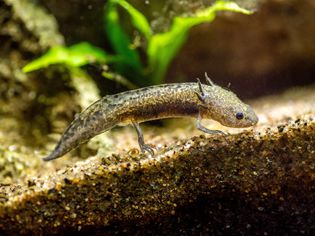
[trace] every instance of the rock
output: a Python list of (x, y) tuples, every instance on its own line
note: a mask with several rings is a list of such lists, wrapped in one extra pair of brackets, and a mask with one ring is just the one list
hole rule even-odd
[(52, 46), (64, 44), (64, 38), (59, 32), (55, 18), (42, 7), (29, 0), (5, 0), (0, 2), (0, 52), (1, 56), (0, 63), (0, 113), (1, 117), (0, 128), (0, 184), (9, 184), (28, 175), (33, 176), (38, 170), (41, 162), (40, 158), (34, 158), (34, 153), (39, 154), (38, 147), (46, 145), (48, 133), (62, 132), (65, 127), (71, 120), (76, 112), (99, 98), (99, 91), (92, 79), (77, 74), (71, 78), (68, 71), (64, 68), (53, 66), (46, 70), (26, 74), (22, 72), (22, 67), (28, 62), (42, 54)]
[(1, 40), (0, 51), (1, 55), (0, 68), (1, 66), (0, 75), (0, 79), (9, 78), (13, 81), (13, 77), (19, 81), (25, 81), (26, 77), (19, 69), (25, 64), (25, 60), (29, 58), (32, 55), (42, 53), (50, 47), (59, 44), (63, 44), (63, 38), (58, 31), (56, 22), (54, 18), (46, 13), (45, 10), (40, 7), (35, 5), (30, 1), (24, 0), (20, 1), (12, 0), (4, 0), (1, 4), (0, 22), (1, 32), (0, 31)]

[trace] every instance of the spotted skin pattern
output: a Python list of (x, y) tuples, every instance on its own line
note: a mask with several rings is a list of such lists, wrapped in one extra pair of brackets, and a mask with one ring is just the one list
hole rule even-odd
[(213, 119), (228, 127), (240, 128), (253, 126), (258, 122), (258, 118), (251, 107), (241, 101), (234, 93), (216, 85), (207, 77), (208, 85), (201, 84), (199, 79), (197, 83), (175, 83), (152, 86), (124, 92), (118, 94), (105, 96), (91, 105), (75, 118), (65, 131), (60, 140), (51, 154), (43, 159), (45, 161), (53, 160), (62, 156), (73, 149), (97, 135), (101, 133), (109, 130), (118, 125), (133, 124), (136, 129), (138, 136), (138, 141), (142, 152), (148, 151), (152, 155), (154, 154), (153, 149), (144, 143), (143, 136), (139, 123), (146, 121), (160, 119), (175, 117), (193, 117), (197, 118), (197, 128), (202, 131), (211, 134), (223, 134), (223, 132), (216, 130), (209, 130), (201, 125), (201, 119)]

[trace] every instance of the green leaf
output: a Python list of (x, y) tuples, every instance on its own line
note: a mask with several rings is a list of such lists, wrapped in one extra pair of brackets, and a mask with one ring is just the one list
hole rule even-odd
[(68, 47), (60, 46), (56, 46), (50, 49), (47, 53), (24, 66), (22, 70), (26, 73), (40, 69), (48, 66), (54, 64), (64, 64), (68, 66), (75, 67), (79, 67), (91, 63), (97, 62), (105, 64), (110, 58), (104, 51), (96, 47), (90, 45), (89, 43), (84, 42)]
[(171, 27), (169, 31), (162, 33), (154, 35), (149, 42), (147, 51), (149, 63), (149, 69), (151, 70), (153, 77), (152, 79), (154, 84), (161, 83), (165, 75), (167, 69), (171, 61), (175, 56), (178, 51), (185, 41), (188, 35), (190, 28), (200, 23), (209, 22), (213, 21), (218, 11), (232, 11), (241, 13), (246, 14), (250, 14), (251, 12), (239, 7), (236, 3), (232, 2), (218, 1), (210, 7), (203, 10), (197, 12), (194, 16), (184, 17), (175, 17)]
[(149, 24), (147, 20), (143, 14), (136, 9), (126, 1), (122, 0), (113, 0), (116, 2), (128, 12), (131, 18), (132, 23), (136, 29), (140, 31), (145, 37), (148, 41), (152, 35), (152, 32)]
[(111, 56), (110, 56), (105, 52), (101, 49), (94, 46), (86, 42), (82, 42), (71, 46), (68, 49), (69, 54), (69, 58), (68, 62), (77, 67), (91, 63), (97, 62), (100, 63), (106, 63), (106, 62), (111, 60)]
[(117, 1), (109, 1), (106, 6), (104, 15), (105, 21), (105, 30), (111, 45), (117, 57), (121, 58), (120, 62), (116, 63), (116, 69), (123, 74), (127, 74), (131, 70), (138, 72), (142, 71), (142, 65), (138, 53), (135, 49), (131, 47), (131, 42), (128, 36), (124, 31), (120, 25), (119, 20), (117, 9)]

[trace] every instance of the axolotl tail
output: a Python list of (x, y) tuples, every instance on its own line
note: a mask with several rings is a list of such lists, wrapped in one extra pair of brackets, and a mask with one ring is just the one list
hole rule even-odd
[(107, 113), (107, 109), (102, 109), (104, 104), (103, 105), (100, 99), (99, 101), (93, 104), (84, 111), (79, 115), (75, 119), (68, 127), (62, 136), (55, 148), (53, 152), (48, 156), (42, 159), (45, 161), (49, 161), (58, 158), (75, 148), (82, 143), (86, 142), (93, 137), (112, 128), (118, 123), (105, 113)]

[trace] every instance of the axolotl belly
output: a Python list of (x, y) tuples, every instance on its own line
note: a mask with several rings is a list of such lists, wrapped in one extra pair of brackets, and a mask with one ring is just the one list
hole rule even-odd
[(218, 130), (209, 130), (201, 124), (201, 119), (212, 119), (217, 121), (223, 125), (236, 128), (249, 127), (254, 125), (258, 122), (258, 118), (251, 107), (240, 100), (233, 92), (226, 90), (215, 84), (206, 76), (208, 84), (202, 84), (199, 80), (195, 83), (175, 83), (152, 86), (120, 93), (113, 95), (108, 95), (102, 98), (91, 105), (75, 118), (65, 131), (60, 140), (51, 154), (42, 160), (48, 161), (58, 158), (97, 135), (121, 124), (133, 124), (137, 132), (139, 145), (142, 152), (146, 151), (153, 155), (154, 153), (152, 148), (145, 144), (142, 132), (140, 128), (139, 123), (146, 121), (174, 117), (183, 117), (187, 116), (197, 118), (196, 127), (202, 131), (211, 134), (225, 134)]

